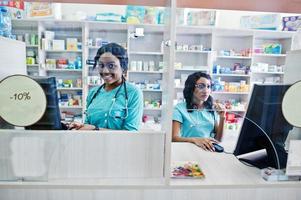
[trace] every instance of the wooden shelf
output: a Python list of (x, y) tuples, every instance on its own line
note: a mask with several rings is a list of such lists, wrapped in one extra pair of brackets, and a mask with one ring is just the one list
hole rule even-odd
[(82, 72), (82, 69), (46, 69), (46, 71), (51, 72)]
[(252, 57), (237, 56), (217, 56), (217, 58), (228, 59), (252, 59)]
[(80, 53), (83, 51), (81, 50), (45, 50), (46, 53)]
[(89, 87), (101, 86), (103, 84), (88, 84)]
[(39, 67), (39, 64), (28, 64), (25, 66), (30, 67)]
[(205, 54), (213, 52), (211, 51), (206, 51), (192, 50), (176, 50), (176, 53), (196, 53)]
[(250, 72), (253, 74), (269, 74), (282, 75), (285, 73), (283, 72)]
[(221, 76), (226, 77), (250, 77), (250, 75), (242, 74), (212, 74), (212, 76), (218, 76), (223, 77)]
[(161, 111), (163, 109), (161, 108), (144, 108), (144, 111)]
[(95, 49), (96, 50), (100, 48), (100, 45), (99, 47), (97, 46), (87, 46), (88, 49)]
[(142, 89), (143, 92), (162, 92), (161, 88), (160, 90), (148, 89)]
[(253, 54), (254, 57), (286, 57), (286, 54)]
[(230, 109), (231, 110), (226, 109), (225, 112), (231, 112), (229, 113), (234, 112), (246, 112), (246, 110)]
[(140, 51), (142, 52), (129, 52), (129, 54), (138, 55), (163, 55), (163, 53), (161, 52), (144, 52)]
[(164, 72), (156, 71), (129, 71), (129, 73), (138, 73), (145, 74), (143, 73), (150, 74), (161, 74)]
[(209, 67), (208, 66), (204, 66), (200, 68), (186, 69), (181, 68), (183, 69), (175, 69), (175, 71), (189, 71), (193, 72), (198, 71), (204, 71), (208, 72), (209, 71)]
[(58, 87), (57, 90), (62, 91), (71, 91), (78, 90), (82, 90), (83, 88), (74, 87), (72, 88), (66, 88)]
[(26, 45), (26, 48), (38, 48), (40, 46), (38, 45)]
[(231, 92), (217, 91), (213, 91), (212, 94), (218, 94), (233, 95), (247, 95), (250, 93), (248, 92)]

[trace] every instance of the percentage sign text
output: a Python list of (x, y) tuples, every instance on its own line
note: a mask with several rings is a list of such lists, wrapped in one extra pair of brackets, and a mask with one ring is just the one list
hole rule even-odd
[(22, 92), (20, 93), (16, 93), (12, 95), (14, 96), (10, 97), (10, 99), (17, 100), (26, 100), (24, 101), (32, 99), (31, 98), (30, 93), (28, 92)]

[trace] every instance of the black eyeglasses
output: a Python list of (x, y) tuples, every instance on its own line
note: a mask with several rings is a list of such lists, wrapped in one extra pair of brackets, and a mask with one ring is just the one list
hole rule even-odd
[(213, 86), (209, 85), (203, 83), (199, 83), (201, 84), (196, 84), (195, 87), (201, 90), (204, 90), (205, 88), (210, 89), (211, 89), (211, 87)]
[(102, 62), (98, 63), (98, 66), (99, 70), (103, 70), (105, 67), (109, 70), (115, 70), (116, 69), (118, 65), (113, 62), (105, 63), (100, 63)]

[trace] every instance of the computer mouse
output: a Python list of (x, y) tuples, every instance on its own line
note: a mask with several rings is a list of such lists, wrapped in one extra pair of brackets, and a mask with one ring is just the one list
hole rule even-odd
[(212, 143), (212, 144), (214, 148), (215, 152), (219, 152), (220, 153), (224, 151), (224, 148), (218, 144), (216, 143)]

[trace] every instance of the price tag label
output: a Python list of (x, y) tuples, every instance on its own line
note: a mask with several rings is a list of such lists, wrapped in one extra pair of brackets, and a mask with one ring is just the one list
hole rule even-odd
[(11, 124), (17, 126), (28, 126), (33, 124), (40, 120), (44, 113), (46, 109), (47, 100), (44, 92), (41, 86), (35, 81), (28, 76), (20, 75), (15, 75), (4, 78), (0, 83), (0, 97), (1, 101), (0, 106), (0, 115), (2, 119)]

